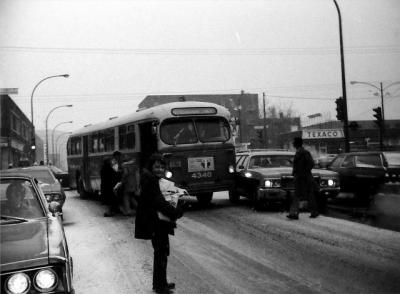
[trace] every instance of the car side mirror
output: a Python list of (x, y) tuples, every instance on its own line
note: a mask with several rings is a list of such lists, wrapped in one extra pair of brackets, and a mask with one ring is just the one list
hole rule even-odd
[(49, 203), (49, 211), (53, 214), (51, 215), (56, 216), (57, 213), (61, 213), (61, 207), (60, 203), (56, 202), (57, 201), (53, 201)]

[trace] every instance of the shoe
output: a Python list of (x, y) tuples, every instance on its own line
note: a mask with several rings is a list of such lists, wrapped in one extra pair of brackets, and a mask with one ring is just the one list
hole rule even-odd
[(316, 218), (320, 215), (317, 213), (312, 213), (310, 216), (310, 218)]
[(164, 294), (169, 294), (173, 293), (172, 289), (170, 289), (167, 287), (164, 287), (160, 288), (153, 288), (153, 290), (155, 293)]
[(175, 283), (170, 282), (172, 283), (167, 283), (167, 285), (163, 287), (153, 287), (153, 291), (155, 291), (157, 293), (171, 293), (171, 290), (175, 289)]
[(298, 215), (289, 214), (288, 216), (287, 214), (287, 217), (288, 219), (297, 220), (299, 219)]
[(171, 282), (172, 283), (167, 283), (167, 287), (166, 285), (167, 288), (173, 290), (171, 289), (175, 289), (175, 283)]

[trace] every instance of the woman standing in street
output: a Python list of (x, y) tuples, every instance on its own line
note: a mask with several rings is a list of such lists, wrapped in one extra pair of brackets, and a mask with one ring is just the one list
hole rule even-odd
[[(140, 188), (141, 190), (136, 214), (135, 229), (135, 238), (142, 239), (151, 240), (154, 251), (153, 276), (153, 290), (157, 293), (170, 293), (175, 287), (175, 283), (167, 283), (167, 262), (170, 251), (169, 246), (169, 235), (173, 235), (176, 225), (175, 221), (182, 216), (182, 210), (178, 207), (176, 208), (166, 201), (160, 190), (159, 180), (165, 176), (165, 163), (161, 155), (157, 154), (153, 154), (148, 160), (147, 167), (143, 171), (140, 181)], [(172, 222), (160, 220), (157, 212), (160, 212), (171, 219)]]

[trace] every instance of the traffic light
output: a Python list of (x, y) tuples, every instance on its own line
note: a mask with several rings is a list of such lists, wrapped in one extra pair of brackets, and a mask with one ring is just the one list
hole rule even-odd
[(336, 106), (337, 115), (336, 116), (338, 121), (344, 121), (345, 119), (345, 108), (344, 99), (341, 97), (340, 97), (335, 100)]
[(381, 107), (377, 107), (372, 109), (375, 113), (373, 116), (377, 119), (374, 122), (380, 127), (382, 127), (382, 123), (383, 119), (382, 115), (382, 111)]

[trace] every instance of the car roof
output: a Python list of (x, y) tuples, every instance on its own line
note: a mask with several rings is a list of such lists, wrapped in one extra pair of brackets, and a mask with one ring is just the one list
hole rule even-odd
[(275, 150), (268, 150), (262, 151), (259, 150), (251, 152), (248, 154), (252, 156), (257, 155), (293, 155), (296, 153), (294, 152), (289, 151)]
[(0, 177), (3, 178), (22, 178), (30, 180), (34, 178), (32, 175), (26, 174), (21, 172), (17, 172), (13, 170), (1, 170)]
[(26, 167), (18, 167), (9, 169), (7, 170), (20, 172), (27, 171), (44, 170), (50, 171), (51, 173), (51, 168), (47, 166), (30, 166)]
[(371, 155), (382, 154), (382, 152), (380, 151), (353, 151), (355, 152), (350, 152), (338, 154), (339, 155)]

